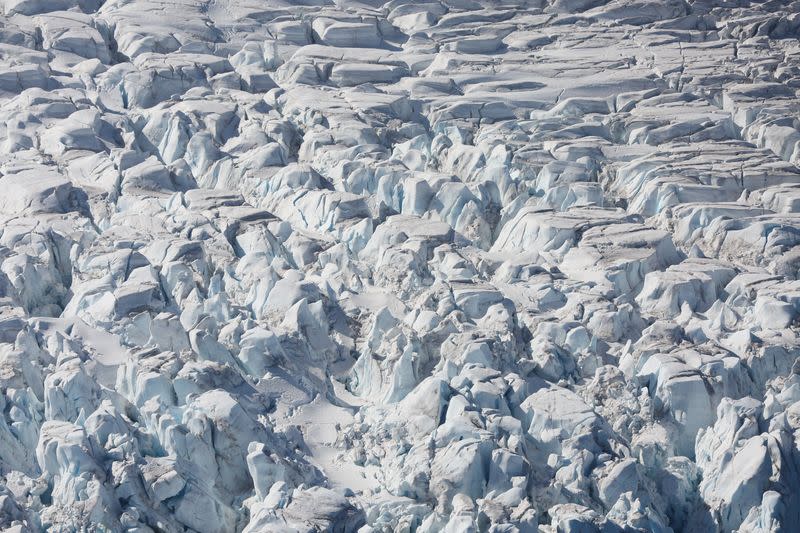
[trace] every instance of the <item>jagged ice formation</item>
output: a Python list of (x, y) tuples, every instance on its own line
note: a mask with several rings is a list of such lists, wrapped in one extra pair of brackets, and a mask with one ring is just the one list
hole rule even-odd
[(0, 0), (0, 530), (16, 532), (395, 532), (442, 533), (789, 532), (800, 529), (800, 363), (800, 2), (771, 0), (78, 0)]

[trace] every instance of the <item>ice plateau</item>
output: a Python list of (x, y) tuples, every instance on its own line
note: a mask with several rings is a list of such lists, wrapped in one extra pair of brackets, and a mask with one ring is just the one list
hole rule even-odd
[(797, 532), (800, 523), (800, 0), (0, 0), (0, 530), (12, 532), (482, 533)]

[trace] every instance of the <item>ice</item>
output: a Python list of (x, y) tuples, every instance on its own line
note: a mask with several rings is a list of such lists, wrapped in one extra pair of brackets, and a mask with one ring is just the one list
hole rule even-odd
[(799, 522), (800, 324), (800, 124), (797, 5), (791, 2), (647, 0), (334, 0), (52, 0), (4, 0), (0, 5), (0, 524), (3, 531), (266, 532), (274, 531), (550, 533), (596, 531), (791, 531)]
[(702, 313), (711, 308), (716, 302), (724, 297), (724, 289), (737, 273), (734, 265), (707, 259), (688, 258), (680, 263), (669, 267), (665, 270), (658, 270), (647, 274), (641, 291), (637, 297), (641, 310), (650, 314), (672, 319), (678, 316), (686, 304), (694, 312)]
[(17, 215), (43, 213), (62, 213), (70, 210), (70, 196), (73, 191), (73, 187), (70, 181), (57, 173), (42, 169), (30, 170), (6, 176), (2, 179), (8, 194), (4, 196), (0, 209), (4, 214)]
[(111, 53), (106, 41), (107, 28), (101, 23), (96, 22), (90, 15), (68, 11), (54, 11), (36, 18), (37, 25), (40, 29), (43, 41), (42, 45), (45, 50), (51, 49), (74, 54), (80, 57), (79, 62), (85, 59), (97, 59), (103, 64), (109, 64), (111, 60)]
[(73, 0), (58, 0), (55, 2), (46, 2), (39, 0), (9, 0), (3, 3), (5, 15), (19, 14), (24, 15), (32, 15), (79, 7), (91, 10), (96, 10), (100, 5), (92, 1), (85, 2), (81, 2)]
[(602, 426), (602, 420), (580, 398), (569, 390), (555, 388), (538, 391), (523, 401), (519, 407), (525, 417), (525, 421), (529, 423), (528, 433), (537, 445), (537, 449), (546, 458), (548, 454), (560, 452), (562, 441), (582, 431)]

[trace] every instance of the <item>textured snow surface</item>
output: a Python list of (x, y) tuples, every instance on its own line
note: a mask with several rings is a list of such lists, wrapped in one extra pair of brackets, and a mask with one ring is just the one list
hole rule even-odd
[(800, 2), (743, 0), (133, 0), (0, 0), (0, 530), (16, 532), (242, 532), (449, 533), (794, 532), (800, 528), (800, 26)]

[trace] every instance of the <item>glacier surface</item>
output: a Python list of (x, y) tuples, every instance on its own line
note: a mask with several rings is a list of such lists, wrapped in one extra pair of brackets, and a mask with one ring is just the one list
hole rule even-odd
[(800, 1), (773, 0), (0, 0), (0, 530), (14, 532), (485, 533), (792, 532), (800, 522)]

